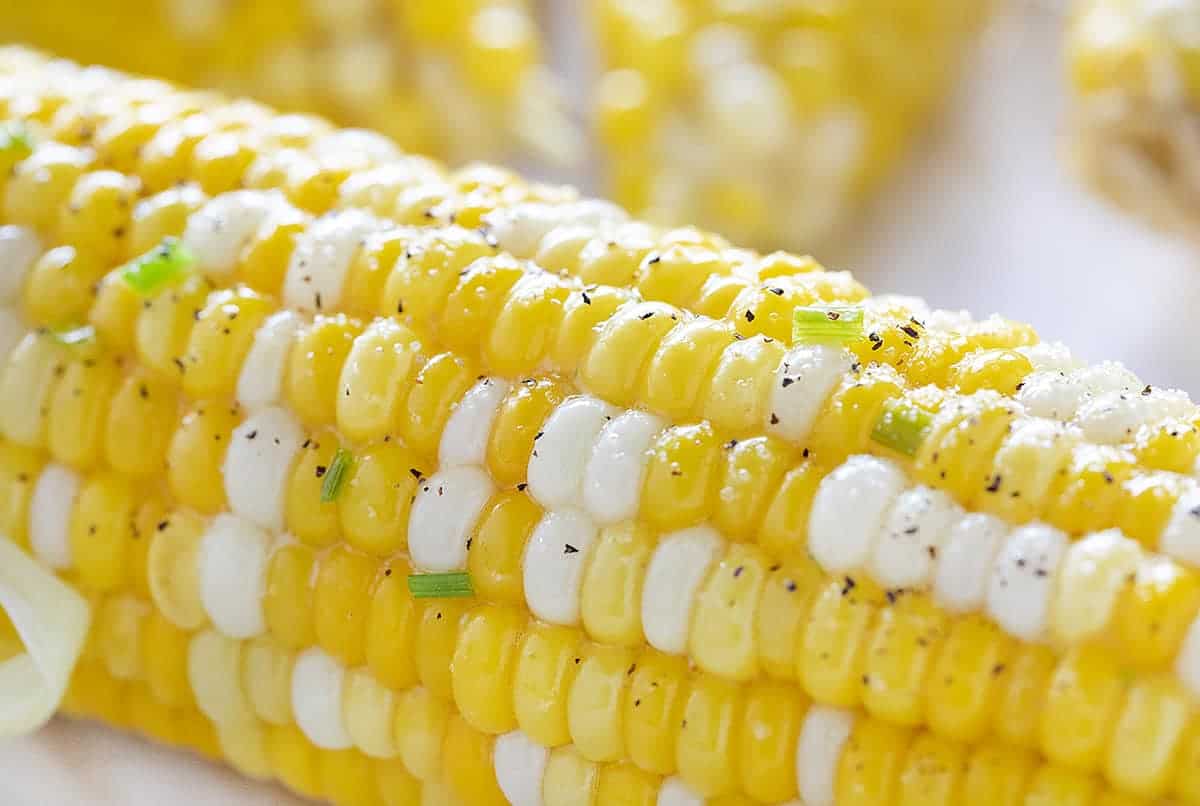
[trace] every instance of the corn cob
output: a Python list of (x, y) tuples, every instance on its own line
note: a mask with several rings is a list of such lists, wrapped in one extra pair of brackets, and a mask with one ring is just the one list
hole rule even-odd
[(595, 92), (596, 131), (608, 164), (608, 193), (629, 208), (668, 222), (698, 222), (750, 243), (811, 247), (815, 240), (828, 237), (858, 201), (895, 164), (958, 68), (963, 47), (982, 18), (987, 4), (934, 0), (840, 3), (747, 3), (718, 0), (591, 0), (602, 70)]
[(81, 5), (73, 0), (49, 0), (48, 4), (14, 6), (0, 20), (0, 42), (22, 42), (50, 48), (75, 59), (250, 96), (288, 109), (326, 115), (341, 121), (382, 131), (410, 150), (457, 160), (535, 155), (556, 164), (573, 159), (578, 137), (565, 116), (560, 91), (544, 63), (532, 4), (524, 0), (353, 0), (278, 0), (235, 4), (222, 0), (125, 0)]
[[(1180, 393), (1150, 387), (1119, 365), (1084, 366), (1019, 323), (926, 309), (917, 299), (873, 298), (848, 275), (788, 254), (759, 255), (695, 229), (664, 230), (629, 221), (620, 209), (478, 165), (454, 172), (403, 154), (388, 140), (8, 49), (0, 52), (6, 144), (0, 151), (0, 400), (0, 609), (0, 694), (44, 691), (33, 704), (0, 695), (0, 734), (30, 730), (57, 706), (221, 758), (239, 770), (339, 804), (887, 804), (1128, 804), (1200, 801), (1200, 529), (1195, 406)], [(332, 194), (315, 193), (278, 164), (330, 153), (348, 155)], [(236, 160), (213, 144), (233, 131), (244, 149)], [(101, 133), (84, 144), (72, 138), (82, 125)]]
[(1193, 236), (1200, 230), (1200, 5), (1192, 0), (1162, 3), (1133, 0), (1084, 0), (1076, 6), (1069, 30), (1067, 63), (1074, 96), (1072, 157), (1081, 175), (1101, 193), (1120, 206), (1140, 214), (1155, 226)]

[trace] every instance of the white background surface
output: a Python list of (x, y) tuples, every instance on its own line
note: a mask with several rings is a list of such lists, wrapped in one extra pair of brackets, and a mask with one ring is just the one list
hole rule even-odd
[[(1044, 338), (1065, 339), (1086, 359), (1116, 358), (1126, 362), (1149, 382), (1180, 386), (1200, 397), (1200, 255), (1182, 243), (1149, 231), (1096, 200), (1076, 185), (1059, 160), (1065, 125), (1057, 24), (1047, 15), (1013, 11), (999, 19), (971, 63), (966, 80), (919, 153), (871, 206), (846, 248), (824, 258), (830, 265), (853, 268), (873, 290), (921, 294), (940, 307), (967, 307), (982, 316), (995, 311), (1036, 324)], [(37, 736), (0, 745), (0, 803), (4, 806), (51, 806), (83, 804), (122, 806), (284, 804), (299, 803), (273, 787), (249, 783), (206, 763), (95, 727), (59, 721)]]

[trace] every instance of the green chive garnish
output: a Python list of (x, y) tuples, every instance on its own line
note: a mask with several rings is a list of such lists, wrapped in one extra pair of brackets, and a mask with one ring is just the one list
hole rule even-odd
[(331, 464), (324, 474), (320, 499), (323, 504), (335, 501), (339, 495), (346, 476), (353, 465), (353, 454), (344, 448), (339, 447), (335, 454)]
[(884, 412), (874, 426), (871, 437), (875, 442), (908, 456), (915, 456), (930, 429), (932, 421), (932, 414), (926, 410), (905, 401), (891, 401), (885, 408)]
[(802, 344), (845, 344), (863, 338), (863, 311), (861, 307), (847, 306), (808, 306), (795, 309), (793, 321), (793, 343)]
[(21, 123), (10, 123), (0, 127), (0, 154), (12, 155), (18, 160), (23, 159), (32, 153), (32, 139), (28, 130)]
[(466, 572), (451, 572), (446, 573), (412, 574), (408, 575), (408, 585), (411, 595), (415, 598), (460, 598), (474, 596), (470, 575)]
[(195, 261), (194, 255), (176, 238), (169, 237), (164, 239), (160, 245), (126, 265), (122, 270), (122, 278), (141, 296), (151, 296), (166, 286), (183, 277)]
[(52, 334), (56, 341), (67, 346), (78, 346), (93, 343), (96, 337), (96, 331), (94, 327), (90, 325), (83, 326), (56, 331)]

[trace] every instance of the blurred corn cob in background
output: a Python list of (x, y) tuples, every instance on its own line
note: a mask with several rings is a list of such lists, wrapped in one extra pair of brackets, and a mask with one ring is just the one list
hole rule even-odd
[(758, 254), (698, 230), (647, 227), (614, 207), (480, 165), (453, 171), (402, 153), (388, 139), (262, 108), (5, 49), (0, 59), (0, 613), (0, 736), (29, 730), (52, 712), (69, 677), (63, 709), (196, 749), (243, 771), (340, 804), (613, 806), (975, 804), (1118, 806), (1200, 802), (1200, 410), (1182, 393), (1150, 387), (1118, 364), (1085, 365), (1018, 322), (928, 309), (918, 299), (872, 298), (850, 275), (786, 253)]
[(1157, 226), (1200, 239), (1200, 3), (1196, 0), (1077, 0), (1070, 23), (1067, 62), (1074, 94), (1072, 155), (1080, 173), (1100, 191), (1122, 207), (1142, 215)]
[(701, 224), (750, 243), (809, 248), (813, 242), (829, 236), (905, 151), (955, 77), (965, 46), (984, 16), (987, 3), (952, 0), (855, 0), (848, 2), (773, 2), (769, 0), (592, 0), (603, 73), (595, 91), (594, 115), (608, 170), (608, 194), (626, 206), (658, 220)]
[(292, 110), (318, 113), (350, 125), (365, 126), (384, 133), (411, 150), (453, 160), (534, 157), (558, 166), (579, 159), (578, 135), (564, 115), (561, 91), (544, 65), (541, 39), (529, 0), (201, 0), (106, 0), (84, 3), (73, 0), (48, 0), (37, 3), (15, 3), (0, 16), (0, 42), (27, 42), (76, 59), (253, 97)]
[[(0, 41), (25, 41), (74, 58), (248, 95), (289, 110), (310, 111), (389, 134), (406, 149), (452, 160), (520, 158), (541, 173), (590, 183), (631, 210), (664, 224), (702, 224), (756, 245), (812, 248), (847, 220), (853, 208), (896, 162), (944, 94), (987, 4), (957, 0), (752, 0), (579, 0), (547, 5), (565, 34), (557, 49), (545, 37), (526, 0), (272, 0), (252, 3), (229, 0), (119, 0), (82, 4), (71, 0), (16, 5), (0, 17)], [(566, 113), (561, 84), (544, 65), (555, 48), (560, 69), (575, 73), (579, 112), (592, 121), (595, 152), (589, 155), (584, 132)]]

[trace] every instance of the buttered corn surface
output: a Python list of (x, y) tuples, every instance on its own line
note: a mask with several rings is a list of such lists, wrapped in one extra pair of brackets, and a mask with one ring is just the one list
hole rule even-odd
[(1082, 174), (1099, 190), (1122, 207), (1135, 211), (1157, 226), (1195, 237), (1200, 230), (1200, 2), (1189, 0), (1154, 2), (1147, 0), (1077, 0), (1069, 32), (1067, 62), (1074, 95), (1074, 140), (1071, 153)]
[[(0, 51), (0, 355), (0, 613), (0, 735), (28, 730), (61, 708), (192, 748), (244, 772), (338, 804), (621, 805), (1139, 804), (1200, 802), (1200, 499), (1198, 409), (1181, 393), (1149, 386), (1119, 364), (1084, 365), (1019, 322), (931, 310), (915, 298), (873, 297), (850, 276), (796, 255), (752, 253), (697, 229), (662, 229), (631, 221), (621, 209), (479, 164), (455, 171), (401, 152), (388, 138), (11, 49)], [(824, 305), (863, 316), (861, 331), (840, 345), (793, 336), (793, 315)], [(13, 707), (9, 680), (37, 686), (36, 707)]]
[[(581, 178), (597, 173), (602, 194), (661, 224), (702, 224), (757, 246), (804, 246), (832, 236), (870, 189), (895, 165), (950, 84), (963, 52), (989, 3), (954, 0), (855, 0), (832, 2), (730, 2), (726, 0), (565, 0), (542, 7), (542, 17), (557, 17), (565, 35), (559, 44), (545, 36), (535, 4), (522, 0), (278, 0), (242, 4), (219, 0), (112, 0), (82, 5), (74, 0), (51, 0), (17, 5), (0, 18), (0, 39), (47, 47), (72, 58), (245, 94), (291, 110), (313, 112), (390, 135), (403, 149), (453, 160), (520, 158), (551, 175)], [(566, 91), (565, 73), (577, 78)]]

